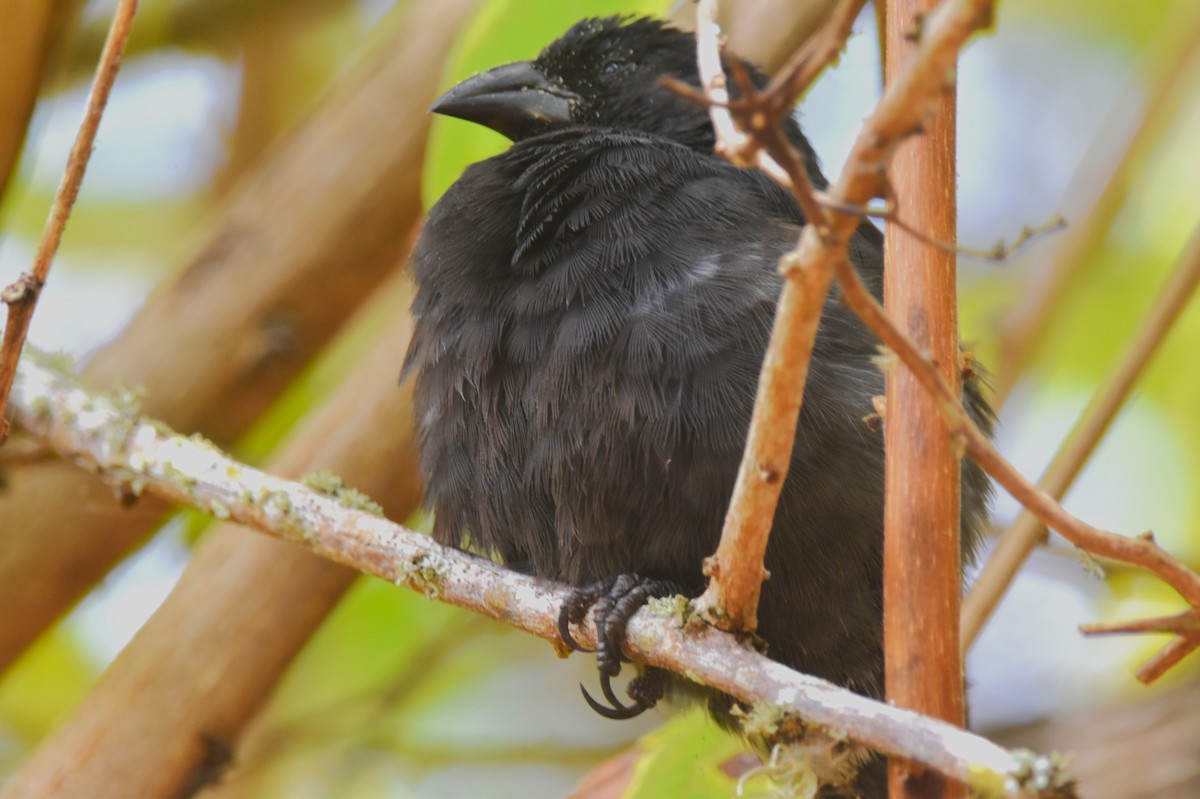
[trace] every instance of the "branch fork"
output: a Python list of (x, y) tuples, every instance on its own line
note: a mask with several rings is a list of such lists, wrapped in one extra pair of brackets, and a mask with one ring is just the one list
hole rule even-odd
[(906, 69), (888, 88), (871, 117), (867, 118), (837, 183), (819, 198), (802, 167), (803, 159), (780, 132), (778, 121), (808, 84), (841, 49), (863, 1), (843, 0), (826, 26), (762, 93), (754, 89), (735, 58), (729, 63), (741, 95), (731, 101), (725, 86), (714, 0), (698, 0), (697, 57), (704, 93), (717, 136), (718, 147), (753, 154), (755, 163), (791, 192), (811, 223), (804, 228), (796, 248), (780, 261), (784, 284), (761, 376), (746, 447), (718, 550), (706, 565), (710, 585), (695, 604), (705, 618), (724, 630), (754, 631), (767, 540), (782, 482), (787, 471), (816, 329), (824, 299), (836, 273), (846, 303), (936, 399), (947, 428), (970, 457), (1042, 522), (1088, 553), (1145, 567), (1173, 587), (1191, 605), (1188, 614), (1157, 621), (1156, 631), (1176, 633), (1172, 641), (1139, 670), (1138, 678), (1149, 683), (1200, 645), (1200, 637), (1190, 629), (1192, 614), (1200, 614), (1200, 576), (1149, 540), (1125, 537), (1093, 527), (1066, 512), (1053, 496), (1019, 473), (970, 420), (959, 399), (925, 352), (896, 326), (870, 294), (845, 254), (845, 243), (861, 220), (857, 210), (876, 198), (890, 196), (885, 167), (901, 141), (920, 130), (969, 36), (992, 23), (992, 0), (948, 0), (921, 21), (921, 45)]
[(0, 297), (8, 306), (3, 338), (0, 344), (0, 446), (5, 442), (10, 427), (6, 419), (6, 407), (15, 377), (18, 362), (41, 290), (47, 279), (52, 260), (59, 246), (68, 218), (77, 198), (93, 147), (100, 121), (118, 71), (137, 7), (137, 0), (119, 0), (104, 46), (88, 98), (84, 117), (71, 151), (65, 171), (55, 195), (30, 273), (23, 273), (17, 281), (5, 288)]

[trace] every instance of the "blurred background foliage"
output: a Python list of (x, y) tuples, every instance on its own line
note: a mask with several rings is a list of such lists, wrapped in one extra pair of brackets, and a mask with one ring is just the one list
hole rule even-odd
[[(1200, 68), (1175, 76), (1163, 53), (1200, 51), (1193, 1), (1008, 0), (999, 5), (997, 32), (970, 45), (960, 66), (960, 239), (981, 247), (1059, 212), (1076, 222), (1098, 196), (1159, 82), (1182, 78), (1117, 192), (1113, 220), (1096, 236), (1003, 411), (999, 444), (1026, 474), (1038, 475), (1147, 308), (1197, 220), (1200, 173)], [(558, 662), (544, 643), (377, 581), (363, 579), (294, 664), (249, 738), (224, 793), (243, 797), (547, 797), (567, 795), (589, 769), (639, 739), (626, 797), (730, 797), (736, 783), (717, 767), (739, 749), (695, 711), (616, 725), (589, 713), (574, 684), (593, 678), (587, 658)], [(143, 0), (132, 46), (99, 135), (95, 156), (32, 330), (33, 343), (84, 358), (111, 337), (173, 268), (242, 173), (309, 113), (329, 87), (390, 26), (404, 24), (404, 0)], [(988, 730), (1143, 694), (1130, 674), (1152, 642), (1081, 640), (1073, 628), (1085, 620), (1171, 611), (1178, 605), (1154, 580), (1116, 568), (1105, 582), (1092, 579), (1061, 546), (1039, 552), (969, 659), (975, 727)], [(1200, 372), (1193, 363), (1200, 340), (1200, 313), (1193, 307), (1180, 322), (1066, 503), (1085, 520), (1130, 534), (1151, 528), (1166, 547), (1200, 564)], [(181, 512), (0, 679), (0, 781), (75, 706), (104, 667), (171, 588), (208, 519)], [(9, 283), (29, 262), (74, 132), (112, 2), (11, 0), (0, 21), (29, 26), (31, 44), (45, 49), (23, 72), (0, 68), (10, 88), (40, 84), (27, 137), (0, 201), (0, 282)], [(445, 87), (482, 68), (532, 55), (579, 17), (616, 13), (665, 15), (679, 11), (663, 0), (494, 0), (482, 3), (446, 61)], [(836, 173), (879, 90), (878, 44), (872, 14), (865, 14), (846, 54), (801, 103), (800, 117), (830, 173)], [(1057, 237), (1043, 237), (1001, 264), (962, 259), (962, 329), (984, 365), (1001, 361), (998, 323), (1053, 263)], [(396, 306), (380, 305), (341, 334), (234, 449), (241, 457), (261, 463), (296, 421), (348, 373)], [(426, 206), (471, 162), (504, 148), (501, 137), (458, 121), (438, 119), (433, 125), (422, 184)], [(1004, 497), (996, 503), (996, 527), (1006, 527), (1017, 509)], [(1194, 662), (1171, 677), (1176, 683), (1194, 679)], [(0, 47), (0, 64), (18, 55)]]

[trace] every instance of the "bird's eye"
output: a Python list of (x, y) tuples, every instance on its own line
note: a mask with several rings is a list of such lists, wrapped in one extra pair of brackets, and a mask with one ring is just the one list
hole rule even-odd
[(628, 62), (618, 59), (613, 59), (604, 63), (601, 69), (601, 74), (606, 76), (611, 75), (622, 70), (628, 66)]

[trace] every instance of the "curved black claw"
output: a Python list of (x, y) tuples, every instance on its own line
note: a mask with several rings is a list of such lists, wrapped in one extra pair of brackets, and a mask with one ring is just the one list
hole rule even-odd
[(630, 619), (651, 597), (672, 595), (677, 592), (675, 586), (667, 581), (639, 577), (635, 574), (625, 574), (608, 581), (608, 590), (596, 600), (592, 608), (592, 613), (597, 632), (597, 665), (600, 673), (615, 676), (620, 672), (621, 664), (625, 659), (621, 647)]
[(573, 651), (592, 652), (593, 650), (582, 645), (575, 640), (569, 629), (570, 620), (568, 612), (568, 605), (564, 603), (559, 613), (557, 626), (560, 637), (565, 644)]
[(609, 704), (605, 705), (594, 699), (581, 684), (580, 688), (585, 700), (594, 711), (607, 718), (621, 720), (632, 718), (655, 706), (664, 694), (665, 687), (662, 673), (652, 669), (630, 681), (626, 689), (627, 694), (634, 700), (634, 704), (626, 705), (617, 698), (611, 684), (611, 676), (601, 673), (600, 682), (602, 691)]
[(576, 650), (589, 651), (578, 644), (570, 633), (569, 625), (583, 622), (590, 606), (597, 632), (597, 661), (602, 692), (609, 704), (605, 705), (592, 697), (581, 684), (581, 691), (590, 707), (605, 718), (625, 719), (634, 717), (655, 704), (663, 694), (662, 675), (648, 673), (631, 681), (626, 691), (635, 702), (630, 706), (617, 699), (610, 680), (619, 674), (624, 657), (621, 648), (629, 620), (651, 597), (676, 594), (676, 587), (667, 581), (644, 578), (634, 574), (625, 574), (575, 589), (564, 604), (559, 615), (558, 624), (560, 635), (566, 644)]
[(616, 697), (610, 683), (611, 677), (602, 674), (600, 678), (601, 689), (610, 705), (604, 705), (593, 698), (581, 683), (580, 690), (586, 702), (596, 713), (607, 718), (615, 720), (623, 720), (635, 717), (651, 707), (637, 702), (633, 705), (626, 706)]

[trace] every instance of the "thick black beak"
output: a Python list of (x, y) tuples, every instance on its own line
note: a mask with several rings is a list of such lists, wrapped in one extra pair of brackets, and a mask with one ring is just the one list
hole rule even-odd
[(497, 67), (476, 75), (454, 86), (431, 106), (432, 112), (467, 120), (490, 128), (513, 140), (542, 132), (554, 125), (571, 122), (571, 105), (578, 100), (578, 96), (550, 83), (528, 62), (517, 62)]

